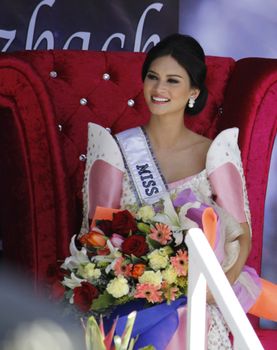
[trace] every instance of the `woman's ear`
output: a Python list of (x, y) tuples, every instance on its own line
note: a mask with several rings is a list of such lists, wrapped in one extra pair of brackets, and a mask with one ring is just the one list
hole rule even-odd
[(196, 100), (200, 93), (200, 89), (196, 88), (192, 88), (191, 91), (190, 97), (195, 100)]

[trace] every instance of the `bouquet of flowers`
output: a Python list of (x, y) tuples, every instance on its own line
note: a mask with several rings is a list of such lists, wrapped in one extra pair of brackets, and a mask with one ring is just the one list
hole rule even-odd
[(116, 306), (138, 299), (143, 299), (146, 306), (164, 302), (170, 303), (181, 296), (186, 295), (187, 289), (188, 255), (187, 248), (184, 242), (184, 234), (187, 229), (193, 226), (190, 220), (182, 215), (182, 209), (177, 213), (170, 213), (170, 207), (166, 211), (166, 203), (164, 200), (159, 209), (147, 205), (133, 210), (116, 210), (105, 208), (97, 208), (96, 216), (89, 232), (77, 239), (74, 235), (71, 241), (70, 248), (71, 256), (67, 257), (61, 266), (66, 271), (62, 281), (63, 295), (68, 302), (74, 305), (82, 312), (89, 312), (94, 315), (107, 314)]

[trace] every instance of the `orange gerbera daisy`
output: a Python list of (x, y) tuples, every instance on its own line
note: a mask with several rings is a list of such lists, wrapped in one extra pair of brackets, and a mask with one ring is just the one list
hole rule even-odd
[(153, 303), (162, 301), (162, 293), (160, 290), (160, 286), (151, 284), (137, 284), (136, 289), (136, 291), (134, 297), (137, 298), (144, 298), (148, 300), (146, 301)]
[(188, 256), (187, 252), (188, 251), (178, 250), (177, 254), (175, 257), (171, 257), (170, 260), (172, 264), (177, 272), (178, 276), (187, 276), (188, 268)]
[(151, 228), (151, 233), (149, 236), (154, 240), (158, 241), (160, 244), (164, 245), (168, 244), (167, 243), (171, 238), (172, 233), (168, 225), (161, 223), (156, 223), (154, 228)]

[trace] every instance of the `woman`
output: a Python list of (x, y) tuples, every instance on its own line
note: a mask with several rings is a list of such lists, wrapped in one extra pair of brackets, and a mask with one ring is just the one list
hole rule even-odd
[[(95, 150), (98, 146), (99, 151), (87, 165), (84, 188), (85, 200), (84, 217), (92, 219), (96, 205), (117, 208), (127, 208), (135, 204), (140, 205), (146, 203), (154, 205), (159, 199), (168, 197), (174, 208), (177, 200), (192, 202), (213, 207), (219, 218), (220, 228), (215, 248), (215, 252), (246, 313), (251, 307), (261, 292), (261, 285), (256, 273), (253, 269), (244, 266), (250, 251), (251, 243), (250, 217), (244, 178), (237, 141), (238, 132), (236, 128), (223, 131), (212, 141), (189, 130), (184, 124), (184, 110), (187, 114), (197, 114), (205, 107), (207, 92), (205, 85), (206, 69), (204, 52), (198, 42), (190, 36), (175, 34), (163, 40), (150, 50), (143, 65), (142, 72), (145, 100), (150, 111), (150, 121), (142, 128), (129, 129), (115, 136), (116, 143), (104, 129), (95, 125), (90, 126)], [(226, 325), (209, 291), (207, 297), (209, 315), (207, 345), (208, 349), (231, 349)], [(177, 330), (166, 349), (177, 349), (184, 346), (184, 341)], [(198, 215), (193, 212), (187, 216), (197, 226), (202, 226), (198, 216), (202, 213), (199, 205)], [(180, 322), (185, 320), (185, 308), (179, 308)], [(83, 224), (83, 231), (87, 231), (87, 219)]]

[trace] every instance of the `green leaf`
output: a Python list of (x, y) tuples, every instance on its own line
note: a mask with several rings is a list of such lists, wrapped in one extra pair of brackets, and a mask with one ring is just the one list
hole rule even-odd
[(111, 306), (115, 303), (115, 298), (106, 291), (104, 291), (104, 293), (100, 295), (97, 299), (94, 300), (91, 307), (93, 311), (99, 311), (104, 310)]
[(142, 257), (136, 257), (135, 255), (131, 255), (130, 257), (133, 264), (137, 264), (142, 262)]
[(66, 299), (70, 299), (71, 298), (73, 294), (73, 290), (71, 289), (70, 289), (66, 291), (64, 295)]
[(138, 226), (139, 231), (144, 233), (149, 234), (151, 231), (150, 225), (147, 224), (142, 222), (138, 222), (140, 223), (137, 223), (137, 228)]
[(151, 239), (148, 235), (147, 240), (147, 242), (152, 248), (157, 249), (161, 248), (162, 246), (158, 241)]

